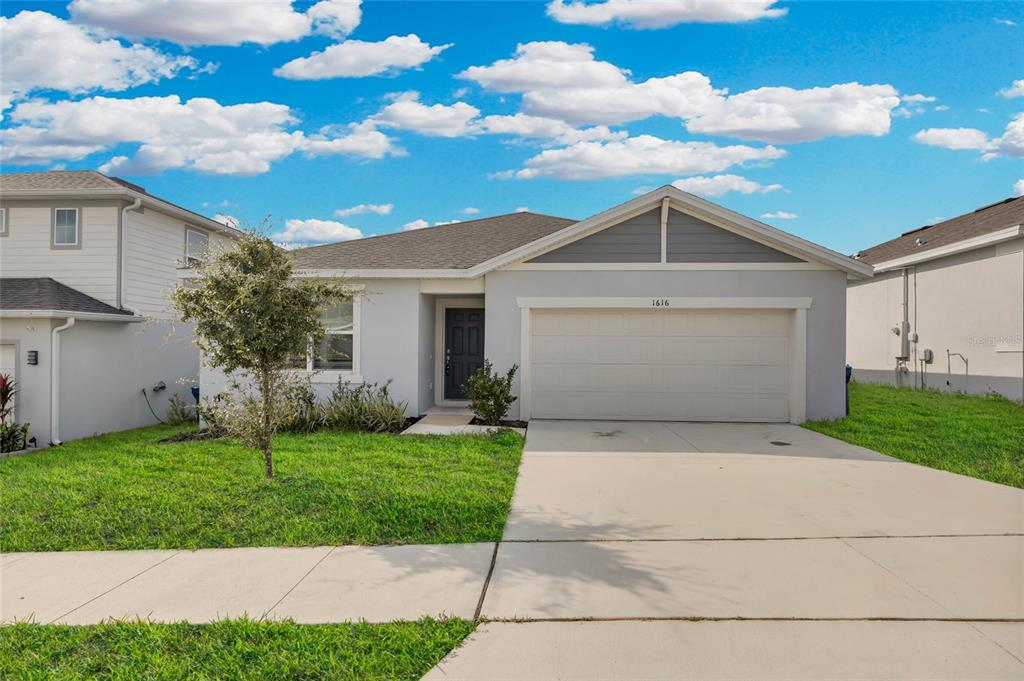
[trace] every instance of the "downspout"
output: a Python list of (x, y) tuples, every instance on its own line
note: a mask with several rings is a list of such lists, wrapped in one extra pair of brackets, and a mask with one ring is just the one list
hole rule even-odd
[(68, 317), (63, 325), (53, 328), (51, 332), (51, 422), (50, 442), (53, 446), (62, 444), (59, 435), (60, 382), (60, 333), (74, 326), (76, 322), (75, 317)]
[(119, 269), (117, 297), (117, 307), (123, 309), (123, 291), (127, 275), (127, 252), (126, 243), (127, 221), (127, 212), (137, 210), (142, 204), (142, 198), (136, 197), (132, 203), (122, 208), (121, 213), (119, 241)]

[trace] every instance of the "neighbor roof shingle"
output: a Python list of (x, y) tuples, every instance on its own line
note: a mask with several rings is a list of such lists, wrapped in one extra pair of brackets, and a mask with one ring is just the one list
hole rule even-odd
[(48, 277), (39, 278), (0, 278), (0, 310), (55, 310), (71, 312), (94, 313), (134, 316), (131, 312), (119, 309)]
[(13, 191), (26, 190), (38, 190), (42, 191), (53, 190), (82, 189), (108, 189), (128, 186), (137, 190), (141, 188), (125, 183), (121, 183), (96, 171), (48, 171), (46, 172), (7, 173), (0, 175), (0, 189)]
[(467, 269), (574, 224), (575, 220), (527, 212), (509, 214), (409, 231), (370, 237), (362, 239), (295, 250), (293, 254), (295, 265), (301, 269)]
[[(929, 250), (1011, 227), (1024, 224), (1024, 196), (1012, 199), (1008, 199), (934, 225), (907, 232), (899, 237), (859, 252), (855, 257), (859, 260), (873, 265), (899, 258), (920, 253), (925, 253)], [(916, 244), (918, 239), (924, 241), (920, 245)]]

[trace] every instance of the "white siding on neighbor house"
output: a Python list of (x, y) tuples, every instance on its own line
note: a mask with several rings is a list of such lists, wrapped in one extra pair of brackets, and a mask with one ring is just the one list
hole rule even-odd
[[(144, 211), (128, 211), (125, 228), (126, 274), (124, 285), (123, 304), (138, 311), (145, 316), (163, 319), (172, 317), (168, 294), (179, 282), (179, 271), (183, 266), (186, 222), (147, 207)], [(217, 234), (196, 228), (209, 234), (211, 249), (231, 241)]]
[[(115, 202), (77, 201), (30, 202), (6, 201), (1, 205), (8, 210), (8, 235), (0, 238), (0, 271), (3, 277), (49, 277), (111, 305), (117, 305), (118, 225), (120, 217), (120, 206)], [(79, 208), (79, 247), (51, 249), (52, 211), (58, 207)]]
[[(908, 301), (911, 331), (918, 334), (918, 357), (926, 347), (933, 350), (935, 358), (926, 378), (928, 387), (976, 392), (995, 391), (1020, 400), (1024, 375), (1024, 239), (1010, 242), (926, 262), (910, 268)], [(890, 330), (902, 320), (902, 271), (891, 271), (862, 282), (851, 282), (848, 288), (847, 355), (856, 379), (894, 381), (895, 355), (899, 349), (899, 338)], [(969, 376), (965, 378), (964, 363), (954, 356), (947, 373), (947, 350), (965, 355), (969, 362)], [(915, 384), (912, 373), (906, 380), (907, 385)], [(917, 367), (911, 360), (911, 372)]]

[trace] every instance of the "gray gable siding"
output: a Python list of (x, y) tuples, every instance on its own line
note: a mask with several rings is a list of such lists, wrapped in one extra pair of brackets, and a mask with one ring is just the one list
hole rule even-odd
[(660, 207), (612, 226), (599, 232), (534, 258), (529, 262), (542, 263), (586, 263), (661, 262)]
[(710, 224), (697, 218), (672, 209), (669, 213), (667, 229), (667, 261), (679, 263), (743, 262), (801, 262), (801, 260), (792, 256)]

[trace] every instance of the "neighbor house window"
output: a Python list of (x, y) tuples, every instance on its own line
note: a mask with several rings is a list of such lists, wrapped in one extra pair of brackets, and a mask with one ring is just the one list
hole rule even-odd
[(315, 343), (311, 343), (305, 357), (294, 357), (290, 364), (295, 368), (304, 368), (309, 371), (332, 371), (356, 373), (358, 368), (356, 359), (357, 351), (356, 329), (358, 314), (358, 301), (354, 299), (328, 306), (321, 314), (321, 323), (326, 331), (323, 338)]
[(209, 246), (209, 238), (208, 234), (199, 230), (190, 228), (186, 228), (185, 239), (185, 266), (191, 267), (204, 260), (207, 254)]
[(75, 246), (79, 245), (79, 210), (76, 208), (56, 208), (54, 211), (53, 246)]
[(7, 212), (7, 208), (0, 208), (0, 236), (8, 236)]

